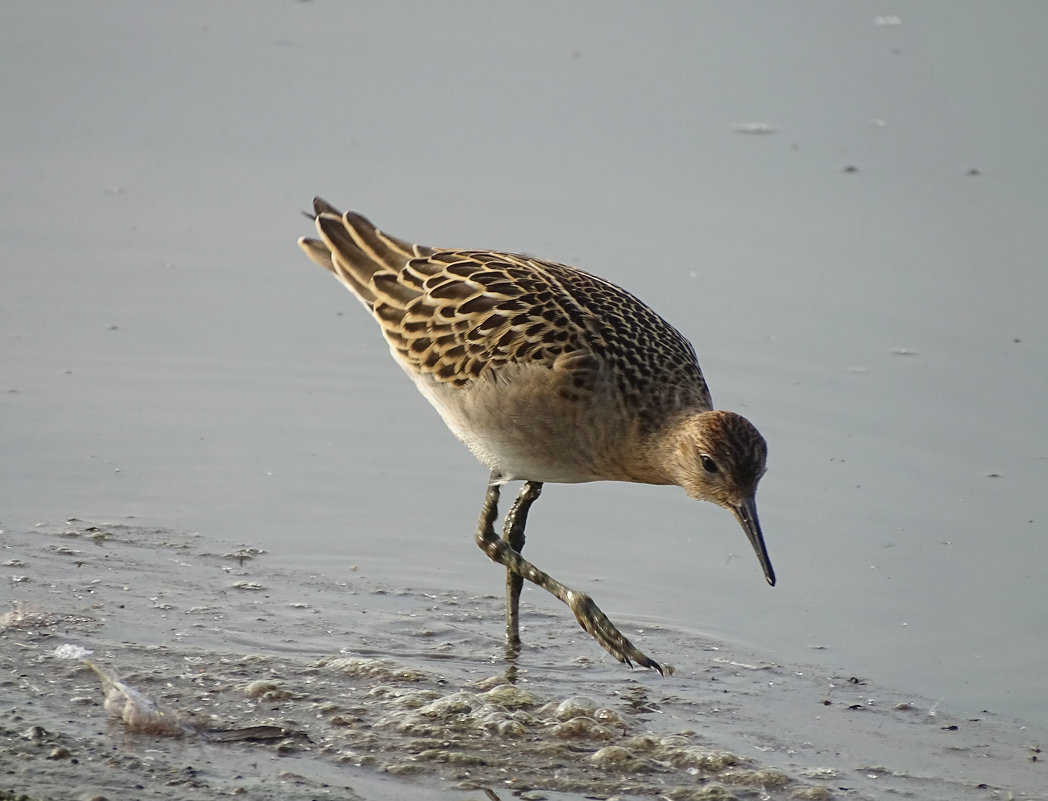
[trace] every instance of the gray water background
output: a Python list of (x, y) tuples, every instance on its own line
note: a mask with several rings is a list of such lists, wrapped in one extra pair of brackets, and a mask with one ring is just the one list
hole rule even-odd
[[(987, 709), (1046, 725), (1046, 478), (1048, 163), (1045, 157), (1048, 6), (1038, 3), (708, 3), (440, 4), (15, 2), (0, 7), (0, 176), (0, 526), (18, 530), (67, 518), (134, 520), (258, 544), (289, 564), (332, 573), (354, 566), (393, 585), (498, 592), (502, 578), (471, 541), (486, 475), (403, 378), (359, 304), (294, 247), (311, 226), (298, 214), (316, 193), (367, 214), (391, 233), (425, 243), (521, 250), (594, 270), (637, 293), (693, 340), (717, 404), (749, 415), (770, 442), (769, 470), (757, 498), (780, 585), (769, 590), (731, 516), (671, 489), (607, 484), (548, 487), (529, 524), (528, 556), (563, 581), (592, 593), (613, 619), (673, 627), (751, 646), (780, 661), (816, 662), (929, 696), (960, 712)], [(776, 129), (762, 136), (736, 130), (754, 122)], [(683, 663), (702, 654), (654, 654)]]

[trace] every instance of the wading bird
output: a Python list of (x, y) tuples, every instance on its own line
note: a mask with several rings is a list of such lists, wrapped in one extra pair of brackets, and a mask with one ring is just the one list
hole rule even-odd
[[(317, 197), (313, 216), (319, 237), (298, 240), (311, 259), (331, 272), (361, 301), (377, 321), (394, 357), (452, 431), (491, 472), (476, 535), (478, 546), (507, 571), (506, 637), (509, 648), (519, 649), (518, 599), (525, 578), (550, 592), (570, 607), (581, 626), (618, 660), (663, 671), (624, 636), (588, 596), (560, 583), (522, 557), (527, 514), (545, 484), (609, 480), (680, 486), (693, 498), (712, 502), (733, 512), (755, 551), (769, 585), (776, 583), (758, 519), (754, 494), (766, 463), (766, 441), (750, 422), (736, 413), (714, 409), (691, 343), (638, 298), (602, 278), (568, 266), (511, 253), (425, 247), (386, 235), (358, 213), (343, 213)], [(525, 482), (504, 520), (502, 539), (494, 529), (501, 484), (513, 479)]]

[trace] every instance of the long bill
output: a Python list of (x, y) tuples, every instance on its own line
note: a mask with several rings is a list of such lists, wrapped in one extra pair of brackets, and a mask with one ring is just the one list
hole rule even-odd
[(755, 498), (750, 497), (731, 509), (743, 528), (756, 554), (764, 573), (766, 579), (770, 586), (774, 586), (776, 582), (775, 574), (771, 563), (763, 537), (758, 517)]

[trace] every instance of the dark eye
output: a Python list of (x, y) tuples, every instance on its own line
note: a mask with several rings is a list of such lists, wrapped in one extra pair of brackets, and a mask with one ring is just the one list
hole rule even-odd
[(700, 460), (705, 471), (712, 474), (718, 472), (718, 467), (714, 460), (707, 454), (700, 454)]

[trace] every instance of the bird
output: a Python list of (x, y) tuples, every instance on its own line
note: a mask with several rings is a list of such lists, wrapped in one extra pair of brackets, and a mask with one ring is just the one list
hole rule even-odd
[[(754, 550), (768, 585), (777, 582), (757, 514), (755, 493), (766, 467), (767, 443), (754, 425), (738, 413), (715, 409), (693, 347), (680, 332), (634, 295), (597, 275), (559, 263), (510, 252), (421, 246), (385, 234), (359, 213), (341, 211), (318, 197), (309, 216), (319, 236), (299, 238), (300, 248), (352, 292), (376, 320), (393, 357), (457, 437), (491, 473), (474, 538), (487, 557), (506, 568), (506, 646), (509, 653), (520, 652), (519, 599), (525, 579), (550, 592), (569, 607), (582, 627), (619, 662), (664, 672), (662, 666), (639, 650), (586, 595), (561, 583), (522, 556), (528, 513), (546, 483), (577, 483), (603, 480), (681, 486), (691, 498), (721, 505), (735, 516)], [(494, 531), (502, 485), (517, 480), (525, 482), (504, 518), (501, 537)]]

